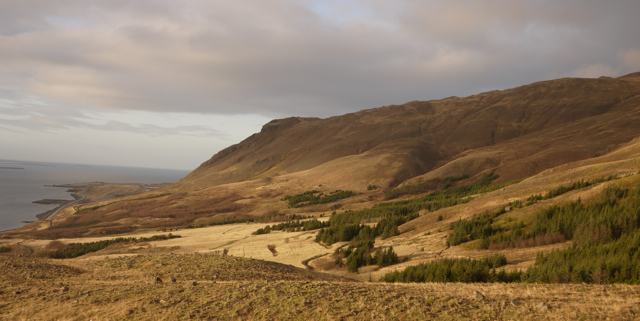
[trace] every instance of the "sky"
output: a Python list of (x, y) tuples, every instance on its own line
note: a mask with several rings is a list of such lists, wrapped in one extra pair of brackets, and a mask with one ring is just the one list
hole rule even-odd
[(462, 97), (490, 90), (499, 90), (562, 77), (617, 77), (640, 70), (640, 1), (484, 0), (473, 1), (361, 0), (342, 1), (282, 0), (184, 1), (0, 0), (0, 159), (182, 169), (192, 170), (217, 152), (250, 136), (272, 119), (299, 116), (324, 118), (366, 109), (418, 100), (436, 100), (451, 96)]

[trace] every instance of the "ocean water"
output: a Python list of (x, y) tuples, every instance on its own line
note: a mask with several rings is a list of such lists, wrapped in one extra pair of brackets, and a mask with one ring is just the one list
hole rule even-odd
[(10, 230), (25, 225), (24, 221), (37, 221), (36, 215), (57, 207), (54, 203), (49, 205), (31, 203), (36, 200), (46, 199), (62, 199), (73, 200), (67, 188), (47, 186), (54, 185), (95, 182), (118, 183), (142, 183), (151, 184), (176, 182), (187, 175), (190, 171), (182, 170), (160, 169), (91, 165), (69, 164), (0, 160), (0, 231)]

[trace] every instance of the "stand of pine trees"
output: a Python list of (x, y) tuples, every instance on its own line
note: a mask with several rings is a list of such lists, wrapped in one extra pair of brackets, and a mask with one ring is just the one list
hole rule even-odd
[(535, 214), (528, 226), (520, 222), (510, 231), (505, 231), (486, 237), (494, 231), (491, 222), (494, 217), (490, 215), (456, 223), (452, 235), (460, 231), (483, 236), (483, 240), (507, 240), (515, 238), (531, 240), (557, 236), (562, 240), (574, 240), (573, 245), (568, 248), (538, 255), (535, 264), (525, 271), (503, 272), (496, 272), (495, 268), (505, 265), (507, 260), (494, 256), (480, 260), (460, 259), (447, 259), (419, 265), (385, 275), (381, 280), (388, 282), (519, 282), (542, 283), (590, 283), (609, 284), (613, 283), (640, 284), (640, 183), (633, 189), (610, 187), (605, 189), (597, 200), (586, 205), (579, 200), (560, 206), (555, 205), (541, 210)]
[(408, 267), (402, 271), (396, 271), (386, 274), (379, 281), (388, 282), (473, 282), (509, 282), (520, 279), (521, 272), (514, 272), (508, 273), (504, 271), (496, 272), (495, 269), (506, 265), (507, 261), (505, 255), (495, 255), (477, 260), (471, 259), (444, 259)]

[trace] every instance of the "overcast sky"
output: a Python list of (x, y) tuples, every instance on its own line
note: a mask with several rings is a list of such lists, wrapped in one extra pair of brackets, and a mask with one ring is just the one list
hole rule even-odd
[(640, 70), (640, 1), (516, 1), (419, 1), (415, 0), (365, 1), (298, 1), (288, 0), (178, 1), (0, 0), (0, 159), (27, 160), (165, 168), (193, 169), (222, 149), (246, 138), (271, 119), (293, 116), (325, 117), (414, 100), (439, 99), (454, 95), (460, 97), (496, 89), (504, 89), (562, 77), (619, 76)]

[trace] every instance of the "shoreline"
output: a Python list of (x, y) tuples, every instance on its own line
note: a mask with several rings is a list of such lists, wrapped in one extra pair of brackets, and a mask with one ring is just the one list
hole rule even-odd
[[(37, 219), (36, 221), (32, 221), (22, 226), (10, 229), (0, 231), (2, 233), (14, 231), (27, 225), (34, 222), (47, 220), (51, 219), (61, 211), (67, 207), (71, 205), (86, 199), (86, 197), (84, 194), (84, 190), (77, 190), (70, 193), (74, 200), (51, 200), (49, 199), (34, 201), (31, 203), (44, 204), (56, 204), (53, 202), (66, 202), (61, 204), (55, 208), (35, 215)], [(52, 187), (67, 187), (65, 186), (58, 186), (52, 185)], [(46, 203), (42, 201), (47, 201)], [(80, 197), (77, 196), (80, 195)]]
[(33, 223), (41, 221), (50, 221), (60, 212), (68, 207), (81, 202), (87, 199), (87, 195), (84, 195), (90, 187), (97, 185), (102, 186), (101, 185), (118, 187), (125, 186), (129, 187), (134, 186), (137, 188), (140, 187), (145, 191), (138, 191), (132, 194), (126, 192), (115, 195), (117, 197), (121, 197), (129, 195), (134, 195), (139, 193), (158, 189), (168, 184), (166, 183), (161, 183), (157, 184), (151, 183), (129, 183), (125, 184), (115, 183), (92, 182), (90, 183), (56, 184), (45, 184), (46, 187), (51, 187), (66, 188), (68, 193), (74, 199), (41, 199), (36, 201), (32, 201), (31, 203), (47, 205), (57, 205), (56, 207), (45, 211), (35, 215), (36, 220), (32, 220), (33, 216), (30, 216), (28, 220), (23, 220), (20, 222), (26, 225), (24, 225), (0, 231), (2, 233), (14, 231)]
[[(41, 219), (54, 219), (53, 213), (58, 210), (65, 210), (66, 204), (44, 201), (48, 198), (75, 201), (74, 197), (68, 198), (71, 193), (64, 193), (46, 190), (50, 187), (63, 187), (67, 189), (85, 189), (86, 198), (85, 202), (96, 197), (93, 193), (97, 191), (99, 199), (113, 197), (120, 195), (129, 195), (136, 189), (127, 185), (144, 185), (147, 191), (177, 182), (188, 174), (189, 170), (182, 170), (143, 168), (122, 166), (113, 166), (39, 162), (35, 161), (21, 161), (0, 159), (0, 173), (4, 173), (8, 178), (0, 184), (0, 191), (6, 196), (0, 205), (3, 210), (0, 216), (0, 233), (13, 233), (24, 230), (27, 225), (36, 226)], [(118, 185), (127, 186), (122, 193), (114, 192), (113, 195), (101, 194), (101, 184), (114, 186), (112, 190), (116, 190)], [(30, 204), (39, 199), (42, 205)], [(89, 190), (85, 188), (99, 186), (99, 188)], [(71, 206), (79, 206), (78, 202)], [(29, 225), (29, 221), (36, 221)]]
[[(115, 183), (91, 182), (89, 183), (57, 184), (46, 184), (43, 186), (50, 187), (67, 188), (66, 193), (72, 197), (72, 200), (66, 199), (48, 199), (46, 198), (30, 202), (35, 204), (52, 205), (56, 205), (55, 208), (43, 211), (38, 214), (30, 214), (28, 219), (24, 219), (20, 221), (23, 225), (3, 230), (0, 230), (0, 233), (5, 233), (15, 231), (31, 224), (43, 221), (47, 221), (52, 225), (52, 219), (60, 212), (68, 207), (86, 200), (97, 192), (89, 192), (90, 197), (84, 194), (93, 187), (97, 186), (101, 187), (106, 185), (113, 192), (114, 189), (121, 191), (113, 195), (109, 194), (109, 198), (129, 196), (157, 189), (167, 185), (169, 183)], [(36, 220), (32, 220), (35, 215)]]
[[(36, 215), (36, 218), (38, 218), (38, 220), (44, 220), (51, 219), (56, 215), (62, 210), (67, 207), (71, 205), (81, 201), (85, 199), (84, 190), (80, 190), (71, 194), (71, 196), (76, 200), (71, 200), (51, 210)], [(78, 193), (82, 197), (78, 198)], [(62, 200), (55, 200), (58, 201), (64, 201)]]

